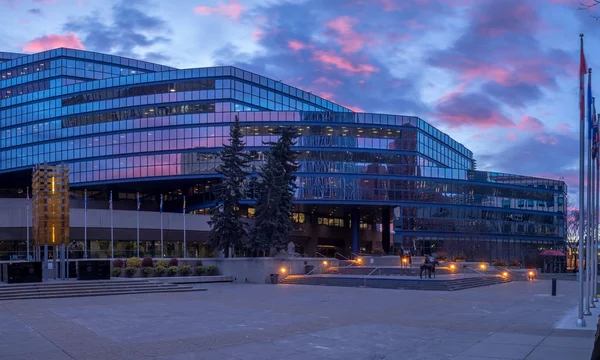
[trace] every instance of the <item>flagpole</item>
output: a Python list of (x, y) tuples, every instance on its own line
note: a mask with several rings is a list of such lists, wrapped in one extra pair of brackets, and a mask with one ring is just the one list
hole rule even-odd
[[(594, 271), (592, 273), (593, 283), (593, 294), (592, 298), (594, 302), (598, 302), (598, 296), (597, 298), (598, 290), (598, 212), (600, 201), (600, 168), (598, 168), (598, 162), (600, 159), (598, 156), (600, 156), (598, 146), (600, 146), (598, 143), (598, 132), (600, 129), (596, 128), (596, 199), (594, 215), (594, 234), (595, 232), (593, 251), (594, 251), (593, 258)], [(598, 125), (598, 120), (596, 120), (596, 125)]]
[(87, 200), (87, 191), (85, 188), (84, 193), (84, 258), (86, 259), (88, 258), (87, 247)]
[(578, 265), (579, 269), (579, 291), (578, 314), (577, 326), (585, 328), (586, 324), (583, 313), (584, 284), (583, 269), (583, 252), (584, 230), (584, 174), (584, 158), (585, 154), (584, 141), (585, 141), (584, 130), (585, 124), (583, 103), (584, 93), (583, 85), (586, 65), (583, 50), (583, 34), (580, 34), (580, 130), (579, 153), (579, 205), (580, 217), (578, 233), (579, 243)]
[(114, 224), (113, 219), (114, 221), (113, 210), (113, 204), (112, 189), (110, 192), (110, 212), (111, 232), (111, 258), (115, 259), (114, 258)]
[(164, 240), (163, 221), (163, 194), (161, 194), (160, 197), (160, 237), (161, 241), (160, 245), (161, 253), (161, 258), (164, 258)]
[(30, 236), (29, 231), (30, 233), (29, 218), (30, 211), (29, 202), (29, 187), (27, 187), (26, 192), (26, 261), (29, 261), (30, 238)]
[(139, 226), (140, 206), (140, 196), (138, 191), (137, 196), (137, 239), (136, 243), (137, 251), (137, 255), (138, 259), (140, 255), (140, 239), (139, 232), (140, 234)]
[(595, 308), (596, 306), (594, 302), (594, 280), (593, 271), (595, 263), (593, 256), (593, 250), (595, 242), (595, 225), (596, 221), (595, 216), (595, 181), (596, 175), (592, 160), (593, 156), (593, 130), (592, 132), (592, 138), (590, 138), (590, 159), (590, 172), (591, 174), (590, 191), (591, 196), (589, 210), (589, 225), (590, 229), (589, 234), (589, 260), (590, 264), (588, 268), (590, 270), (588, 280), (589, 278), (589, 287), (588, 294), (589, 300), (588, 300), (590, 308)]
[(586, 246), (585, 275), (586, 283), (585, 285), (584, 316), (591, 316), (590, 305), (590, 301), (591, 293), (590, 289), (591, 285), (590, 277), (591, 271), (591, 231), (592, 227), (591, 223), (592, 219), (591, 194), (591, 183), (592, 179), (591, 172), (591, 130), (590, 126), (591, 116), (591, 101), (590, 96), (592, 68), (588, 68), (588, 107), (587, 112), (588, 116), (588, 120), (587, 124), (588, 128), (587, 155), (587, 189), (586, 193), (587, 199), (586, 203), (588, 211), (585, 214), (587, 220), (586, 233)]
[(183, 256), (184, 258), (188, 257), (186, 255), (186, 208), (185, 195), (183, 198)]

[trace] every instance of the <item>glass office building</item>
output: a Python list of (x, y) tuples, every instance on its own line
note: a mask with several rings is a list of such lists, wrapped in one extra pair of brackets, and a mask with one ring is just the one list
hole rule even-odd
[[(165, 194), (165, 211), (181, 211), (182, 196), (187, 195), (187, 211), (191, 214), (203, 214), (214, 205), (213, 186), (220, 181), (214, 169), (219, 165), (218, 152), (228, 140), (229, 128), (235, 116), (239, 116), (248, 150), (253, 152), (256, 165), (260, 165), (265, 149), (264, 142), (277, 139), (270, 132), (276, 127), (285, 125), (297, 128), (299, 136), (296, 147), (300, 154), (294, 215), (296, 230), (290, 237), (305, 254), (317, 251), (347, 255), (360, 252), (394, 253), (402, 249), (418, 254), (447, 252), (449, 256), (489, 259), (523, 259), (524, 249), (561, 246), (565, 237), (566, 185), (561, 181), (476, 170), (472, 151), (418, 117), (383, 114), (357, 113), (310, 93), (275, 80), (234, 67), (181, 69), (100, 53), (60, 48), (30, 55), (0, 52), (0, 185), (6, 195), (14, 191), (22, 196), (24, 187), (29, 186), (32, 166), (41, 163), (69, 165), (73, 197), (81, 196), (84, 188), (98, 201), (106, 201), (110, 190), (122, 204), (134, 203), (135, 193), (141, 192), (146, 210), (156, 210), (159, 194)], [(250, 191), (243, 209), (245, 216), (252, 217), (254, 200)]]

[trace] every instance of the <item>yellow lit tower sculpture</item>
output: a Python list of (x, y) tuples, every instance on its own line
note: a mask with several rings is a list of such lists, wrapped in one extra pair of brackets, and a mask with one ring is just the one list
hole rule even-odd
[[(33, 242), (37, 261), (43, 260), (44, 280), (48, 278), (48, 250), (52, 251), (53, 266), (55, 279), (57, 274), (56, 260), (61, 260), (59, 264), (61, 278), (65, 278), (66, 262), (66, 247), (69, 243), (70, 237), (69, 204), (69, 171), (67, 166), (53, 166), (41, 164), (35, 167), (33, 172), (32, 215)], [(42, 246), (44, 250), (42, 255)]]

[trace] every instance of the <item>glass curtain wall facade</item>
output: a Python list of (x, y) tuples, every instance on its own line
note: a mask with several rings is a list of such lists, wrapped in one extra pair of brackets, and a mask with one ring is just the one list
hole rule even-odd
[[(265, 149), (264, 142), (277, 140), (271, 131), (278, 126), (294, 126), (300, 135), (296, 147), (300, 154), (296, 199), (298, 205), (332, 205), (349, 209), (342, 216), (350, 224), (350, 209), (360, 206), (384, 207), (392, 211), (394, 234), (388, 253), (401, 248), (426, 253), (459, 249), (473, 239), (491, 243), (558, 245), (564, 240), (566, 185), (560, 181), (475, 170), (473, 155), (467, 148), (418, 117), (381, 114), (356, 113), (344, 107), (289, 85), (234, 67), (181, 69), (105, 54), (61, 48), (30, 55), (0, 52), (0, 175), (29, 169), (40, 163), (69, 165), (71, 187), (77, 189), (100, 187), (106, 189), (125, 182), (153, 182), (196, 179), (205, 192), (196, 201), (196, 210), (210, 206), (212, 185), (217, 181), (218, 152), (228, 140), (229, 128), (238, 115), (249, 151), (253, 152), (256, 165), (260, 165)], [(253, 192), (248, 192), (248, 204), (252, 204)]]

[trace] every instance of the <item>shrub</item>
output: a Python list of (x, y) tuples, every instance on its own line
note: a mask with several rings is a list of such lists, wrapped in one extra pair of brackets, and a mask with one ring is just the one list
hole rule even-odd
[(126, 276), (129, 277), (133, 277), (137, 272), (137, 268), (135, 267), (130, 267), (128, 266), (125, 270)]
[(114, 277), (120, 277), (122, 273), (122, 268), (120, 267), (116, 267), (111, 270), (111, 276)]
[(177, 258), (173, 258), (169, 260), (168, 265), (169, 267), (178, 266), (179, 263)]
[(141, 264), (142, 267), (153, 267), (154, 265), (153, 259), (150, 257), (146, 257), (142, 259)]
[(196, 275), (201, 276), (206, 274), (206, 268), (202, 266), (198, 266), (194, 268), (195, 274)]
[(127, 267), (137, 268), (141, 266), (141, 259), (136, 257), (132, 257), (132, 258), (127, 259), (126, 264)]
[(150, 267), (143, 267), (141, 271), (142, 275), (142, 276), (146, 277), (151, 276), (154, 274), (154, 268)]
[(186, 264), (181, 267), (180, 273), (182, 276), (186, 276), (192, 273), (192, 267), (190, 265)]
[(157, 260), (156, 263), (157, 268), (159, 266), (166, 268), (170, 265), (167, 264), (169, 264), (168, 260)]
[(115, 259), (113, 262), (113, 268), (123, 268), (124, 265), (124, 261), (121, 259)]
[(503, 260), (496, 260), (493, 264), (493, 266), (506, 267), (507, 265), (507, 263)]
[(509, 266), (518, 267), (522, 266), (521, 265), (521, 262), (518, 260), (513, 259), (513, 260), (510, 261)]
[(162, 266), (156, 266), (156, 268), (154, 270), (155, 275), (159, 277), (164, 275), (166, 272), (166, 267)]
[(216, 275), (218, 274), (218, 270), (217, 266), (213, 265), (207, 267), (206, 272), (209, 275)]
[(174, 276), (178, 274), (179, 268), (176, 266), (170, 266), (169, 268), (168, 266), (167, 272), (168, 276)]
[(195, 265), (198, 266), (202, 266), (203, 264), (201, 260), (197, 260)]

